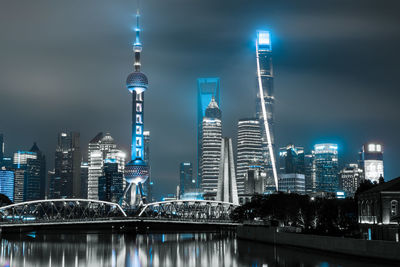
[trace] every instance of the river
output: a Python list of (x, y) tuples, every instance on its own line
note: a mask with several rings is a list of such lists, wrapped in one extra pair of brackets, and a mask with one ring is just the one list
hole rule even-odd
[(1, 239), (0, 266), (59, 266), (63, 267), (78, 266), (91, 266), (95, 267), (104, 266), (180, 266), (184, 267), (191, 266), (287, 266), (318, 266), (322, 267), (335, 266), (391, 266), (380, 262), (374, 262), (353, 257), (325, 253), (297, 248), (276, 246), (242, 240), (238, 240), (234, 233), (179, 233), (157, 234), (142, 234), (136, 235), (109, 233), (92, 233), (39, 234), (31, 233), (27, 235), (20, 235)]

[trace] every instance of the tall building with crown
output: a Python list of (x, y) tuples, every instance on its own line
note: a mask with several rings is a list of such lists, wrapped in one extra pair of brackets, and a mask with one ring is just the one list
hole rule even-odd
[[(142, 50), (142, 44), (140, 40), (140, 33), (141, 31), (139, 22), (140, 18), (139, 11), (136, 16), (137, 21), (137, 25), (135, 29), (136, 37), (133, 47), (134, 55), (134, 71), (127, 76), (126, 85), (132, 97), (132, 127), (131, 150), (131, 161), (128, 162), (125, 167), (125, 178), (128, 185), (125, 191), (125, 193), (133, 186), (132, 190), (139, 190), (140, 195), (142, 192), (142, 184), (149, 178), (149, 168), (145, 161), (144, 148), (144, 93), (148, 87), (148, 80), (146, 75), (141, 72), (141, 63), (140, 59)], [(136, 199), (135, 195), (131, 194), (131, 198)], [(131, 206), (136, 204), (131, 201)]]
[(238, 205), (239, 203), (235, 171), (233, 152), (232, 141), (230, 138), (223, 138), (221, 144), (219, 171), (217, 194), (216, 200), (219, 201), (232, 203)]
[(203, 118), (202, 129), (202, 148), (201, 165), (202, 175), (202, 188), (205, 193), (212, 192), (216, 193), (218, 185), (219, 168), (220, 162), (221, 149), (222, 133), (221, 112), (217, 103), (213, 97), (210, 102), (205, 112), (205, 117)]
[(264, 163), (264, 167), (267, 173), (267, 184), (275, 184), (276, 191), (278, 188), (278, 178), (276, 166), (276, 161), (274, 151), (275, 140), (274, 131), (274, 98), (273, 77), (274, 79), (272, 60), (272, 53), (270, 33), (267, 31), (258, 31), (257, 35), (256, 46), (257, 79), (258, 89), (257, 91), (256, 112), (257, 117), (260, 121), (261, 126), (262, 147), (262, 151)]

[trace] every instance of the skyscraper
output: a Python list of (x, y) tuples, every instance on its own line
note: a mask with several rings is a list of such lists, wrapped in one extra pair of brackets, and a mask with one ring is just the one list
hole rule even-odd
[(360, 165), (364, 172), (365, 179), (367, 179), (373, 182), (379, 182), (379, 177), (384, 177), (383, 153), (383, 145), (379, 143), (368, 143), (363, 145), (360, 154)]
[(88, 158), (89, 169), (88, 170), (88, 199), (99, 199), (98, 190), (99, 186), (98, 183), (99, 177), (104, 176), (104, 163), (107, 159), (111, 160), (115, 160), (118, 165), (118, 171), (122, 173), (124, 172), (125, 160), (126, 156), (124, 152), (118, 149), (112, 136), (107, 132), (104, 136), (102, 133), (98, 133), (89, 143)]
[(17, 195), (16, 200), (21, 201), (28, 201), (41, 199), (40, 192), (41, 194), (41, 179), (44, 178), (41, 172), (42, 170), (41, 166), (43, 163), (39, 158), (37, 153), (32, 151), (19, 151), (14, 154), (14, 159), (13, 166), (16, 172), (14, 190)]
[(4, 170), (0, 168), (0, 193), (5, 195), (12, 201), (14, 201), (14, 172), (9, 170)]
[(308, 154), (305, 154), (304, 159), (304, 166), (305, 182), (305, 186), (306, 194), (311, 194), (309, 193), (315, 192), (315, 169), (314, 152), (312, 152)]
[(89, 166), (88, 162), (82, 162), (81, 165), (81, 197), (85, 199), (89, 198), (88, 197), (88, 178)]
[(193, 166), (191, 162), (182, 162), (181, 161), (179, 170), (180, 174), (180, 180), (179, 187), (180, 189), (179, 196), (181, 196), (186, 193), (192, 192), (196, 187), (196, 182), (193, 177)]
[(221, 153), (220, 151), (221, 157), (219, 167), (218, 185), (217, 196), (216, 200), (219, 201), (232, 203), (238, 205), (239, 203), (237, 188), (234, 162), (233, 153), (232, 140), (229, 138), (223, 138), (221, 144)]
[(358, 164), (347, 164), (346, 167), (341, 170), (339, 174), (340, 178), (340, 188), (345, 192), (346, 196), (354, 196), (355, 193), (360, 183), (363, 178), (363, 170), (359, 168)]
[(340, 183), (339, 185), (338, 171), (338, 148), (337, 144), (323, 143), (325, 144), (317, 144), (314, 146), (315, 160), (315, 187), (317, 192), (330, 192), (334, 193), (339, 190)]
[(261, 138), (260, 125), (259, 120), (255, 119), (240, 119), (238, 122), (237, 149), (237, 165), (236, 163), (237, 171), (236, 175), (237, 179), (237, 189), (239, 194), (243, 194), (245, 190), (245, 177), (248, 173), (249, 168), (253, 166), (259, 166), (263, 165), (262, 147)]
[[(56, 149), (55, 160), (55, 170), (54, 181), (51, 183), (54, 188), (51, 190), (56, 195), (50, 196), (53, 198), (62, 198), (81, 197), (81, 183), (80, 176), (81, 154), (79, 140), (80, 135), (76, 132), (72, 132), (68, 133), (62, 131), (58, 136), (58, 144)], [(55, 190), (56, 187), (59, 190)]]
[(304, 152), (304, 148), (302, 147), (297, 147), (292, 144), (290, 144), (285, 147), (280, 148), (279, 157), (279, 172), (283, 174), (293, 173), (304, 174), (305, 172)]
[(145, 131), (143, 132), (144, 138), (144, 160), (147, 165), (149, 169), (149, 175), (148, 179), (144, 182), (143, 188), (143, 192), (146, 197), (146, 201), (149, 202), (153, 201), (152, 200), (152, 180), (151, 173), (150, 154), (150, 131)]
[(276, 163), (274, 151), (274, 146), (275, 142), (274, 137), (274, 101), (273, 78), (272, 53), (270, 34), (268, 31), (258, 31), (257, 35), (256, 46), (257, 79), (258, 83), (258, 89), (256, 105), (256, 114), (262, 126), (261, 129), (262, 135), (262, 149), (264, 161), (264, 166), (267, 172), (267, 179), (272, 179), (277, 191), (278, 189), (278, 177), (276, 167)]
[(100, 200), (118, 203), (123, 194), (123, 172), (119, 172), (119, 165), (115, 159), (106, 159), (104, 163), (104, 175), (98, 178), (98, 195)]
[(2, 166), (2, 162), (4, 157), (4, 137), (2, 133), (0, 133), (0, 167)]
[[(37, 192), (33, 188), (33, 193), (35, 196), (30, 200), (41, 199), (45, 199), (46, 193), (46, 183), (47, 179), (46, 162), (45, 156), (41, 150), (39, 148), (36, 143), (35, 141), (30, 151), (36, 153), (37, 157), (37, 162), (39, 166), (39, 170), (38, 168), (40, 182), (39, 187), (40, 187), (39, 192), (38, 198), (36, 198), (36, 196)], [(34, 186), (35, 189), (38, 186)]]
[(145, 74), (141, 73), (141, 64), (140, 59), (142, 48), (142, 44), (140, 40), (140, 27), (139, 22), (140, 16), (138, 11), (136, 16), (137, 20), (137, 25), (135, 29), (136, 35), (136, 39), (133, 48), (135, 56), (134, 67), (134, 72), (129, 74), (126, 81), (126, 85), (132, 96), (132, 129), (131, 152), (131, 161), (126, 164), (125, 171), (125, 179), (129, 184), (126, 189), (126, 193), (133, 184), (135, 188), (131, 189), (136, 191), (136, 186), (138, 186), (141, 194), (141, 186), (147, 179), (149, 175), (149, 168), (144, 160), (144, 134), (143, 136), (144, 128), (144, 93), (148, 87), (148, 80)]
[(216, 77), (214, 78), (201, 78), (197, 79), (198, 94), (197, 99), (197, 141), (197, 175), (196, 173), (197, 179), (197, 187), (200, 188), (201, 183), (201, 176), (202, 172), (201, 167), (202, 145), (202, 131), (203, 119), (205, 115), (205, 112), (210, 102), (213, 97), (217, 104), (220, 105), (220, 79)]
[(200, 166), (202, 171), (201, 175), (202, 179), (202, 188), (204, 192), (216, 192), (218, 184), (219, 169), (221, 149), (222, 133), (221, 112), (216, 101), (212, 98), (205, 112), (205, 115), (203, 119), (202, 130), (202, 153)]

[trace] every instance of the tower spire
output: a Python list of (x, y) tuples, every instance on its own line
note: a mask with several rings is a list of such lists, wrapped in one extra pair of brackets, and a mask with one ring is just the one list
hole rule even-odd
[(142, 45), (140, 41), (140, 30), (141, 32), (140, 26), (140, 22), (139, 24), (140, 19), (140, 15), (139, 8), (137, 10), (136, 19), (136, 23), (135, 32), (136, 38), (135, 40), (133, 49), (135, 54), (135, 60), (134, 65), (135, 71), (140, 72), (141, 63), (140, 62), (140, 56), (142, 49)]

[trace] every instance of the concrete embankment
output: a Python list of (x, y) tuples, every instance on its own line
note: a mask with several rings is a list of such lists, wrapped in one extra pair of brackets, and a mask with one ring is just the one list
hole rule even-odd
[(389, 260), (400, 261), (400, 243), (388, 241), (374, 240), (365, 240), (348, 238), (310, 235), (295, 233), (291, 233), (279, 232), (279, 228), (275, 227), (244, 225), (237, 227), (237, 236), (238, 238), (281, 245), (286, 245), (320, 250), (350, 255), (384, 259)]

